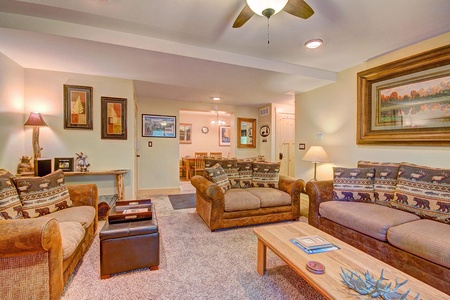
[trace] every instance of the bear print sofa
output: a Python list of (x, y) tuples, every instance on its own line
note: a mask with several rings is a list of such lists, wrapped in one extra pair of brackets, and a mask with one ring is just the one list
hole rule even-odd
[(98, 193), (96, 184), (84, 184), (65, 186), (64, 173), (60, 170), (43, 177), (15, 177), (5, 170), (0, 170), (0, 288), (4, 299), (60, 299), (65, 284), (91, 243), (98, 225), (97, 209)]
[(440, 169), (406, 163), (383, 163), (360, 161), (357, 168), (334, 168), (334, 180), (314, 181), (306, 183), (306, 192), (309, 196), (309, 224), (314, 226), (436, 288), (450, 295), (450, 176), (450, 169)]
[(280, 164), (256, 161), (249, 159), (240, 160), (236, 159), (207, 159), (205, 161), (205, 176), (196, 175), (191, 180), (192, 185), (196, 188), (196, 210), (212, 232), (218, 229), (288, 220), (297, 220), (300, 216), (300, 194), (304, 187), (304, 180), (279, 175)]

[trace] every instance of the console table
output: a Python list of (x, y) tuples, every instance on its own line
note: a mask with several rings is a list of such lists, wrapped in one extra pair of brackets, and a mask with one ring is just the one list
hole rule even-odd
[(115, 175), (118, 197), (118, 201), (123, 200), (124, 198), (124, 174), (128, 173), (130, 171), (126, 169), (121, 169), (119, 170), (111, 170), (99, 171), (77, 172), (64, 172), (64, 175), (68, 177), (75, 176), (91, 176), (110, 175)]

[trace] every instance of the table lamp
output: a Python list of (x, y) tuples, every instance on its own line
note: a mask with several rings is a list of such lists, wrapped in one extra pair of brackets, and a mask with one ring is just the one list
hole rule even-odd
[(41, 150), (43, 150), (44, 149), (40, 147), (39, 142), (39, 127), (43, 126), (47, 126), (40, 113), (36, 112), (31, 112), (28, 119), (25, 123), (24, 126), (32, 126), (33, 128), (32, 143), (34, 154), (34, 160), (36, 161), (38, 160), (36, 159), (41, 157)]
[(328, 157), (322, 146), (311, 146), (305, 154), (301, 160), (313, 162), (314, 164), (314, 177), (311, 181), (316, 181), (316, 169), (317, 163), (324, 162), (328, 161)]

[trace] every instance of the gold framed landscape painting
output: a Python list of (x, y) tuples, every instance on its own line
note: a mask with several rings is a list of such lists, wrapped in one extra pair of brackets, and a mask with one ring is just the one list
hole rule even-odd
[(92, 87), (71, 85), (64, 85), (64, 129), (85, 129), (92, 130), (93, 128), (92, 98)]
[(438, 145), (450, 145), (450, 46), (446, 46), (390, 63), (358, 73), (357, 110), (357, 144)]
[(101, 97), (101, 139), (116, 139), (127, 140), (127, 99), (123, 98)]

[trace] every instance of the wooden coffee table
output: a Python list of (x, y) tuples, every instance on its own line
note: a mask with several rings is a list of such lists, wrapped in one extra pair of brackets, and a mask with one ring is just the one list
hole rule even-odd
[[(399, 292), (403, 293), (410, 289), (407, 299), (413, 299), (420, 292), (420, 299), (449, 299), (450, 296), (363, 252), (306, 223), (300, 222), (293, 223), (260, 227), (252, 229), (258, 238), (257, 270), (260, 275), (264, 274), (266, 267), (266, 257), (267, 247), (271, 250), (314, 288), (328, 299), (368, 299), (366, 295), (361, 295), (344, 285), (340, 276), (341, 266), (345, 271), (349, 270), (356, 271), (361, 275), (368, 270), (377, 280), (384, 268), (384, 275), (394, 287), (396, 278), (401, 282), (408, 278), (407, 283), (400, 288)], [(319, 235), (342, 249), (316, 254), (307, 254), (289, 240), (295, 237), (309, 235)], [(310, 272), (305, 268), (308, 260), (320, 261), (325, 267), (325, 273), (320, 275)]]

